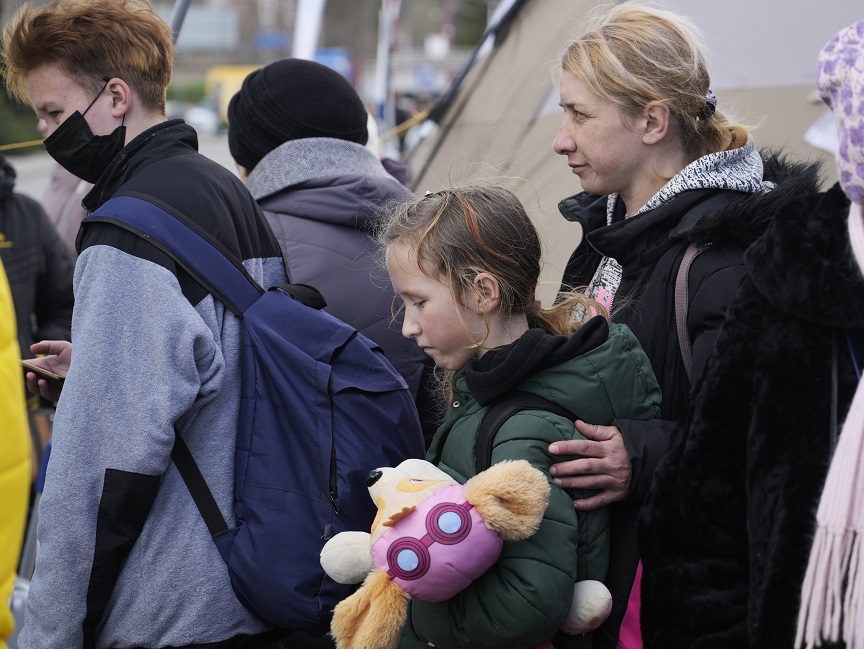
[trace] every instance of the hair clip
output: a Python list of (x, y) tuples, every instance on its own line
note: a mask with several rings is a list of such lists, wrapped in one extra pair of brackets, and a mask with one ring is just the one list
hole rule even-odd
[(696, 118), (703, 120), (709, 119), (716, 111), (717, 99), (710, 87), (705, 95), (706, 101), (704, 106)]
[(434, 192), (430, 190), (426, 190), (424, 194), (424, 198), (427, 197), (434, 195)]

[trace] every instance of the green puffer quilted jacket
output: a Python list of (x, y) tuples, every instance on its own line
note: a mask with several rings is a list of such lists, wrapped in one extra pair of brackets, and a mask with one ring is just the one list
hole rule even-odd
[[(538, 532), (526, 541), (505, 542), (500, 560), (486, 573), (454, 598), (440, 603), (412, 602), (399, 646), (403, 649), (438, 647), (445, 649), (523, 649), (552, 638), (556, 648), (591, 647), (591, 636), (569, 636), (555, 632), (569, 610), (575, 580), (605, 579), (608, 563), (608, 508), (577, 514), (571, 503), (574, 498), (586, 497), (590, 492), (562, 489), (553, 485), (549, 470), (552, 464), (569, 458), (548, 455), (547, 446), (553, 442), (581, 437), (569, 419), (544, 411), (522, 411), (506, 421), (494, 439), (492, 464), (507, 459), (525, 459), (545, 473), (552, 487), (550, 501)], [(660, 391), (648, 360), (631, 331), (623, 325), (606, 325), (605, 321), (594, 327), (606, 340), (588, 351), (521, 379), (514, 388), (534, 393), (560, 404), (587, 422), (608, 425), (616, 418), (649, 419), (659, 416)], [(471, 392), (464, 368), (454, 375), (452, 397), (447, 414), (430, 447), (426, 458), (463, 483), (474, 475), (474, 442), (485, 409)], [(548, 352), (535, 346), (534, 355)], [(506, 354), (510, 346), (494, 352)]]

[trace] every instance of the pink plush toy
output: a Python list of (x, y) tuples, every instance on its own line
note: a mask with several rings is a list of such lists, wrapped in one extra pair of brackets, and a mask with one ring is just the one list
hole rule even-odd
[[(524, 460), (500, 462), (470, 479), (463, 487), (438, 468), (424, 461), (409, 459), (395, 468), (379, 468), (369, 474), (369, 490), (379, 510), (370, 532), (342, 532), (329, 541), (322, 550), (321, 563), (328, 575), (339, 583), (363, 583), (359, 590), (336, 606), (330, 630), (339, 649), (395, 649), (404, 623), (409, 598), (433, 602), (450, 599), (496, 563), (505, 540), (521, 540), (530, 537), (538, 528), (548, 503), (550, 488), (544, 475)], [(583, 581), (576, 584), (571, 612), (561, 630), (570, 633), (586, 633), (603, 623), (611, 609), (611, 594), (601, 582)]]

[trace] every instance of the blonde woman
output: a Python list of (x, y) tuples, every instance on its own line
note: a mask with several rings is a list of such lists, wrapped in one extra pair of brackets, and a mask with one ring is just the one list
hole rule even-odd
[[(816, 171), (787, 165), (777, 159), (763, 159), (747, 129), (724, 116), (722, 98), (713, 94), (699, 30), (687, 19), (671, 12), (624, 2), (601, 15), (565, 48), (560, 64), (560, 102), (565, 116), (553, 144), (585, 191), (560, 203), (564, 218), (580, 223), (585, 236), (568, 263), (564, 283), (571, 286), (587, 286), (589, 295), (607, 306), (616, 322), (628, 324), (649, 357), (663, 393), (661, 418), (648, 423), (617, 419), (610, 427), (589, 421), (575, 424), (588, 441), (570, 441), (552, 445), (552, 453), (580, 455), (584, 458), (560, 463), (552, 468), (562, 486), (601, 489), (597, 496), (574, 503), (582, 511), (620, 501), (613, 514), (612, 552), (608, 584), (617, 602), (597, 646), (639, 647), (639, 563), (635, 540), (635, 517), (674, 427), (688, 403), (691, 384), (697, 384), (738, 284), (745, 273), (743, 251), (766, 227), (770, 207), (784, 194), (816, 189)], [(683, 345), (676, 324), (676, 279), (681, 265), (689, 284), (682, 293)], [(692, 243), (706, 248), (696, 258), (684, 260)]]

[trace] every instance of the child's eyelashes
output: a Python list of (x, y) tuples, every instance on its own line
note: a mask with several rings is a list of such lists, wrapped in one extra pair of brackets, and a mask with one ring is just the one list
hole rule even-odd
[(422, 309), (426, 302), (425, 300), (419, 300), (412, 302), (412, 306), (413, 306), (419, 309)]

